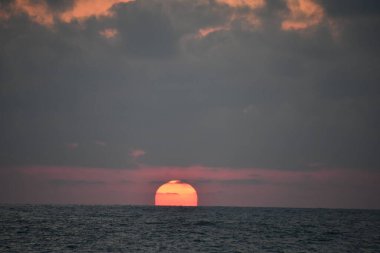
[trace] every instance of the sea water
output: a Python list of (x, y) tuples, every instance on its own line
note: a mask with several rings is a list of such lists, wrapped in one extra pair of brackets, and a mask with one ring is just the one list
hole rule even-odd
[(7, 252), (380, 252), (380, 210), (302, 209), (278, 208), (197, 207), (114, 206), (90, 206), (72, 205), (68, 206), (50, 205), (1, 205), (0, 210), (0, 252)]

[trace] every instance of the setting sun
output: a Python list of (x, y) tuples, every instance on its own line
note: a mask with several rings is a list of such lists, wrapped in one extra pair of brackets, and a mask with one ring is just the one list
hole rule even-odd
[(155, 196), (155, 205), (158, 206), (198, 206), (198, 199), (196, 190), (189, 184), (183, 182), (179, 180), (172, 180), (160, 186), (157, 190)]

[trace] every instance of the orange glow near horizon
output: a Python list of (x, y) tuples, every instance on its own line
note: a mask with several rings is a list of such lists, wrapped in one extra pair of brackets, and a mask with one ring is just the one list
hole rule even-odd
[(189, 184), (183, 182), (179, 180), (172, 180), (160, 186), (157, 190), (155, 196), (155, 205), (158, 206), (198, 206), (198, 199), (196, 190)]

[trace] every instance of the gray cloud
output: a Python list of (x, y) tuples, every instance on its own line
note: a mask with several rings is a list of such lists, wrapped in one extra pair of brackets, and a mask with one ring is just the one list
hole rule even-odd
[[(114, 5), (114, 17), (89, 18), (80, 24), (57, 22), (53, 29), (34, 23), (24, 15), (15, 16), (0, 25), (0, 104), (1, 126), (0, 159), (2, 164), (39, 164), (102, 167), (133, 167), (134, 163), (129, 156), (130, 149), (140, 148), (148, 152), (141, 161), (153, 165), (186, 165), (197, 164), (226, 167), (257, 167), (287, 169), (309, 169), (308, 164), (317, 163), (335, 167), (379, 168), (379, 90), (378, 34), (373, 32), (379, 23), (378, 17), (361, 10), (366, 19), (352, 17), (347, 10), (341, 10), (344, 15), (336, 13), (339, 8), (320, 0), (328, 15), (337, 19), (343, 27), (339, 39), (334, 39), (327, 25), (323, 24), (304, 32), (280, 30), (281, 13), (286, 11), (284, 3), (270, 1), (266, 7), (256, 13), (263, 23), (261, 28), (247, 29), (241, 21), (234, 21), (231, 29), (219, 31), (197, 39), (196, 34), (200, 28), (224, 25), (234, 10), (226, 6), (202, 1), (137, 1), (132, 3)], [(103, 37), (98, 33), (105, 28), (117, 28), (118, 34), (112, 41)], [(81, 143), (75, 150), (67, 149), (67, 143)], [(103, 140), (108, 146), (94, 145), (94, 140)], [(56, 11), (66, 7), (57, 3)], [(354, 8), (344, 4), (344, 8)]]
[(130, 57), (144, 58), (169, 57), (175, 55), (177, 48), (177, 42), (179, 38), (178, 34), (176, 34), (170, 21), (163, 11), (163, 6), (160, 5), (151, 7), (144, 1), (139, 1), (123, 5), (119, 5), (115, 10), (117, 14), (116, 26), (120, 32), (122, 48), (121, 50), (125, 50), (124, 53)]
[(55, 1), (57, 0), (46, 0), (46, 2), (50, 10), (51, 10), (54, 12), (61, 12), (72, 9), (75, 1), (76, 0)]
[(349, 1), (339, 0), (332, 1), (326, 0), (318, 0), (319, 3), (323, 5), (329, 15), (334, 16), (352, 17), (353, 16), (375, 16), (379, 14), (380, 10), (380, 3), (375, 0), (366, 0), (362, 1), (348, 0)]
[(230, 185), (237, 185), (235, 186), (244, 185), (259, 185), (269, 183), (264, 180), (256, 178), (245, 178), (243, 179), (222, 179), (218, 180), (216, 179), (210, 180), (212, 179), (206, 179), (202, 180), (202, 179), (191, 181), (196, 185), (207, 185), (211, 184)]
[(50, 180), (49, 182), (54, 185), (63, 186), (72, 186), (89, 185), (101, 185), (106, 183), (102, 181), (98, 181), (82, 180), (68, 180), (58, 179), (56, 180)]

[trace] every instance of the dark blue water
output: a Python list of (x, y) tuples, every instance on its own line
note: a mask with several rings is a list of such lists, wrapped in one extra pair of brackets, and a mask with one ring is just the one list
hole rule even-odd
[(190, 208), (180, 207), (102, 206), (48, 206), (34, 205), (12, 206), (0, 206), (0, 252), (7, 252), (380, 252), (380, 211), (362, 210), (300, 209), (264, 208), (239, 208), (205, 207)]

